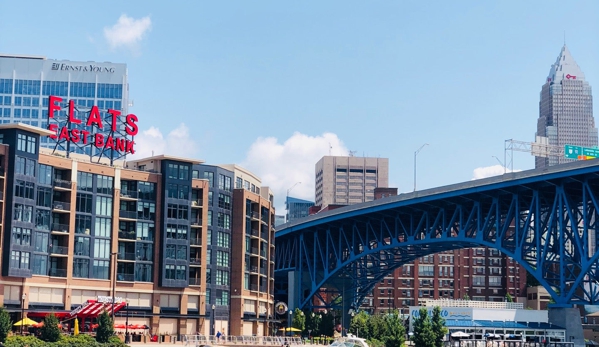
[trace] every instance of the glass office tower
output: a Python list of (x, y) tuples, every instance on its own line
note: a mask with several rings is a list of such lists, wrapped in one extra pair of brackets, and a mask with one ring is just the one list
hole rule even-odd
[[(87, 116), (91, 107), (95, 105), (99, 107), (104, 125), (102, 129), (95, 129), (95, 131), (108, 135), (111, 128), (112, 117), (106, 111), (112, 109), (121, 111), (125, 116), (128, 112), (128, 84), (126, 64), (103, 63), (93, 62), (80, 62), (64, 60), (55, 60), (34, 56), (0, 55), (0, 123), (19, 123), (46, 128), (48, 124), (48, 96), (53, 95), (63, 98), (62, 109), (57, 117), (66, 118), (67, 100), (75, 100), (75, 116), (79, 119), (83, 119), (83, 125), (71, 124), (71, 127), (84, 127)], [(82, 148), (72, 145), (69, 151), (76, 153), (96, 155), (99, 149), (92, 146)], [(41, 146), (51, 148), (56, 147), (56, 141), (44, 136), (41, 140)]]
[[(539, 107), (539, 115), (536, 136), (548, 137), (548, 145), (563, 147), (567, 144), (585, 147), (594, 147), (598, 145), (598, 132), (593, 118), (591, 86), (570, 53), (568, 48), (564, 45), (556, 61), (552, 66), (541, 92)], [(561, 156), (535, 157), (535, 168), (541, 168), (572, 161)]]

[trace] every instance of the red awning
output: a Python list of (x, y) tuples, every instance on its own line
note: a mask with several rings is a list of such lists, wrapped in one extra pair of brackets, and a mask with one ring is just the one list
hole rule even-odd
[(126, 306), (126, 302), (114, 302), (114, 309), (112, 302), (99, 302), (95, 300), (89, 300), (79, 308), (70, 313), (72, 317), (82, 317), (87, 318), (89, 317), (94, 318), (101, 314), (104, 310), (110, 314), (118, 312), (118, 311)]

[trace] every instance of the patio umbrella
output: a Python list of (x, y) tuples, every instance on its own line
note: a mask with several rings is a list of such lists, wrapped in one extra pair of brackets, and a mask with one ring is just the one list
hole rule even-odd
[(74, 332), (72, 333), (76, 336), (79, 335), (79, 326), (78, 319), (75, 318), (74, 327)]
[(37, 324), (37, 322), (27, 317), (25, 317), (25, 318), (21, 320), (14, 324), (14, 326), (31, 326)]
[[(42, 321), (33, 325), (31, 325), (35, 328), (40, 328), (44, 326), (44, 321)], [(62, 325), (59, 323), (57, 326), (60, 328), (62, 328)]]
[(455, 332), (450, 335), (451, 337), (458, 338), (468, 337), (471, 335), (461, 331), (457, 331), (459, 332)]
[(301, 332), (301, 330), (293, 327), (289, 328), (283, 328), (279, 329), (279, 331), (292, 332)]
[(119, 329), (124, 329), (127, 327), (123, 324), (116, 324), (115, 323), (114, 328)]

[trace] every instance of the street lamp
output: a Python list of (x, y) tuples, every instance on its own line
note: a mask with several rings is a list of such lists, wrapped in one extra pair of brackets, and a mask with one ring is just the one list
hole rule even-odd
[(302, 183), (298, 181), (294, 185), (287, 189), (286, 201), (286, 205), (287, 213), (286, 222), (289, 222), (289, 214), (290, 210), (289, 207), (289, 203), (288, 198), (289, 200), (289, 194), (292, 189), (298, 185)]
[(288, 335), (291, 335), (291, 321), (293, 312), (290, 308), (289, 310), (289, 314), (288, 325), (288, 331), (287, 329)]
[(115, 298), (117, 270), (117, 252), (112, 252), (111, 254), (111, 258), (113, 258), (113, 276), (112, 281), (113, 279), (112, 288), (112, 298), (111, 313), (113, 324), (114, 326), (114, 314)]
[(493, 155), (492, 157), (496, 159), (500, 165), (504, 168), (504, 174), (506, 173), (507, 169), (503, 163), (498, 157)]
[(26, 295), (24, 292), (22, 295), (22, 312), (21, 319), (22, 317), (21, 324), (21, 335), (23, 335), (23, 331), (24, 319), (24, 310)]
[(212, 329), (211, 334), (212, 336), (215, 335), (215, 310), (216, 306), (213, 304), (211, 307), (212, 311), (211, 320), (212, 318), (212, 323), (211, 325)]
[(416, 173), (417, 171), (417, 156), (419, 153), (424, 147), (429, 145), (430, 144), (426, 143), (424, 144), (414, 152), (414, 192), (416, 191), (416, 187), (417, 177)]
[(130, 343), (130, 338), (128, 332), (128, 323), (129, 313), (128, 309), (129, 299), (126, 299), (126, 324), (125, 339), (125, 343)]

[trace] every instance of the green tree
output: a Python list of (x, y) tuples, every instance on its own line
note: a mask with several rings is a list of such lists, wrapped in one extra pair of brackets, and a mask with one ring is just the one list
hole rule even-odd
[(386, 315), (384, 319), (387, 333), (384, 338), (385, 347), (402, 347), (405, 341), (405, 330), (403, 322), (397, 310), (394, 310), (394, 312), (390, 314)]
[(514, 302), (512, 297), (509, 292), (507, 293), (506, 293), (505, 297), (506, 301), (511, 303)]
[(351, 318), (349, 332), (359, 337), (370, 336), (369, 331), (369, 322), (370, 316), (364, 311), (360, 311)]
[(321, 318), (320, 313), (318, 313), (312, 312), (308, 310), (304, 312), (306, 318), (305, 329), (306, 330), (308, 330), (310, 335), (313, 336), (317, 336), (321, 333), (319, 333), (319, 328), (321, 320)]
[(431, 319), (426, 308), (421, 308), (418, 315), (415, 319), (413, 324), (414, 334), (413, 340), (416, 347), (435, 347), (435, 341), (436, 337), (432, 327)]
[(367, 339), (379, 339), (386, 335), (386, 328), (384, 320), (382, 316), (377, 314), (370, 316), (368, 323), (368, 335), (363, 335)]
[(57, 342), (60, 338), (61, 334), (59, 326), (59, 322), (56, 316), (52, 313), (45, 316), (43, 323), (44, 323), (40, 330), (40, 338), (47, 342)]
[(431, 321), (432, 328), (435, 336), (435, 347), (443, 347), (443, 340), (445, 335), (449, 332), (445, 324), (445, 319), (441, 315), (441, 309), (439, 306), (435, 306), (433, 310)]
[(0, 307), (0, 342), (4, 343), (8, 334), (12, 329), (12, 321), (8, 312), (2, 307)]
[(470, 298), (468, 294), (464, 294), (463, 296), (463, 300), (470, 300)]
[(293, 313), (292, 322), (292, 327), (296, 328), (302, 331), (302, 333), (305, 329), (306, 323), (306, 318), (303, 311), (302, 311), (298, 308), (296, 308)]
[(110, 337), (114, 335), (114, 330), (113, 321), (107, 312), (103, 311), (98, 318), (98, 326), (96, 334), (96, 340), (101, 343), (105, 343), (109, 341)]

